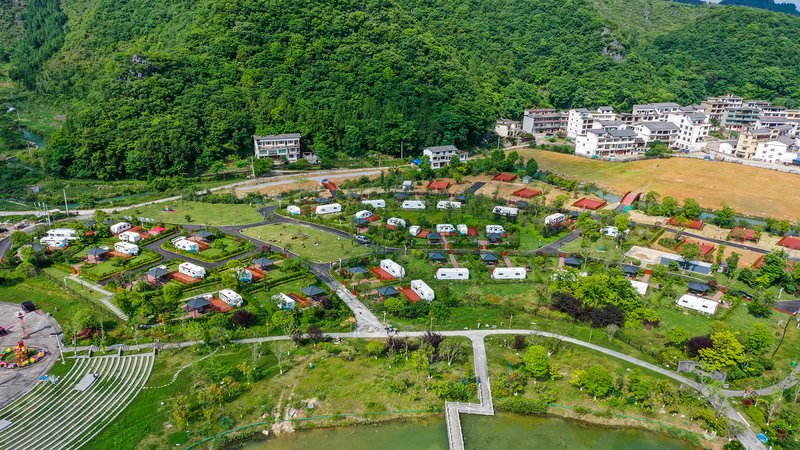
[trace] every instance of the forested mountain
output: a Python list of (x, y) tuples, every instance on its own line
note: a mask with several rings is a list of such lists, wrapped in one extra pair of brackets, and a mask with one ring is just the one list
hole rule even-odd
[(526, 106), (564, 107), (607, 104), (621, 108), (647, 101), (697, 101), (705, 95), (730, 92), (800, 106), (800, 19), (746, 8), (684, 5), (663, 0), (325, 0), (302, 2), (286, 0), (29, 0), (24, 14), (26, 30), (12, 57), (15, 78), (33, 87), (43, 97), (69, 104), (68, 121), (49, 141), (48, 170), (63, 176), (91, 178), (146, 177), (199, 172), (227, 154), (251, 152), (251, 134), (299, 131), (324, 159), (340, 154), (361, 155), (369, 149), (398, 155), (401, 141), (417, 151), (424, 145), (451, 143), (461, 146), (479, 143), (495, 117), (518, 117)]
[(782, 3), (771, 0), (723, 0), (719, 3), (722, 5), (734, 5), (747, 6), (755, 8), (763, 9), (790, 14), (800, 15), (800, 12), (794, 4), (790, 3)]

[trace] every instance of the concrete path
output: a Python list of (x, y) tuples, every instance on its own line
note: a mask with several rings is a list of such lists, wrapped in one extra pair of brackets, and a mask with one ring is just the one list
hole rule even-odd
[(128, 316), (117, 307), (111, 300), (113, 297), (113, 292), (109, 291), (98, 285), (89, 282), (81, 278), (77, 275), (70, 275), (68, 278), (92, 290), (105, 295), (100, 301), (103, 305), (122, 320), (127, 322)]

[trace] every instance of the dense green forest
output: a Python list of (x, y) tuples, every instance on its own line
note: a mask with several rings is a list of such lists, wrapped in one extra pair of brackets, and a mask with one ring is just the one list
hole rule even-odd
[(782, 3), (778, 1), (768, 0), (723, 0), (719, 3), (722, 5), (735, 5), (746, 6), (791, 14), (800, 15), (800, 13), (794, 4), (788, 3)]
[(34, 89), (39, 97), (68, 106), (66, 124), (50, 137), (46, 156), (47, 172), (64, 177), (111, 179), (129, 177), (145, 178), (199, 173), (228, 154), (249, 154), (253, 133), (302, 132), (308, 146), (326, 160), (342, 155), (359, 156), (370, 150), (399, 155), (401, 140), (412, 152), (432, 144), (480, 145), (495, 117), (519, 117), (526, 106), (610, 105), (621, 108), (648, 101), (697, 101), (706, 95), (730, 92), (800, 106), (800, 18), (739, 7), (692, 6), (663, 0), (325, 0), (300, 2), (285, 0), (29, 0), (22, 16), (24, 31), (11, 53), (13, 79)]

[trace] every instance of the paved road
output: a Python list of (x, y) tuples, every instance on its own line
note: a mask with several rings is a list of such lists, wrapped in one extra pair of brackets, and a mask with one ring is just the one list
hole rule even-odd
[(581, 234), (580, 230), (572, 230), (571, 232), (559, 239), (540, 248), (538, 251), (549, 254), (561, 254), (561, 247), (576, 240), (576, 239), (580, 238)]

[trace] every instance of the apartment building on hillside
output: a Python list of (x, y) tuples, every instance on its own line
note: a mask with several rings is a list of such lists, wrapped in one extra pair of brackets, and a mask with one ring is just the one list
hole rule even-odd
[(271, 158), (279, 162), (284, 159), (289, 162), (296, 162), (301, 156), (301, 148), (300, 141), (302, 136), (298, 133), (290, 133), (286, 134), (259, 136), (253, 136), (255, 155), (258, 158)]
[(780, 137), (763, 142), (758, 143), (755, 154), (753, 157), (754, 160), (777, 164), (792, 164), (794, 160), (798, 159), (798, 148), (794, 139), (788, 136), (780, 136)]
[(526, 132), (532, 134), (538, 133), (555, 134), (566, 129), (567, 125), (567, 115), (554, 109), (546, 108), (540, 108), (538, 109), (527, 109), (524, 111), (522, 129)]
[(714, 120), (721, 121), (724, 113), (725, 109), (729, 108), (742, 107), (744, 100), (742, 97), (732, 95), (731, 93), (720, 97), (708, 97), (701, 103), (701, 107), (708, 115), (710, 120)]
[(585, 135), (576, 137), (576, 155), (594, 158), (603, 158), (632, 155), (638, 153), (644, 149), (642, 145), (637, 145), (637, 134), (633, 130), (627, 129), (589, 129)]
[(567, 120), (567, 138), (575, 139), (579, 136), (585, 135), (593, 126), (595, 121), (616, 121), (617, 117), (612, 108), (607, 106), (602, 106), (593, 111), (583, 108), (573, 109), (569, 110)]
[(679, 149), (692, 151), (703, 149), (710, 129), (710, 124), (709, 115), (703, 112), (693, 112), (686, 114), (668, 114), (668, 121), (674, 123), (679, 129), (677, 136), (676, 135), (674, 146)]
[(736, 107), (732, 108), (728, 108), (724, 110), (721, 125), (730, 130), (735, 131), (741, 131), (753, 127), (758, 120), (761, 114), (761, 109), (752, 107)]
[(680, 130), (678, 126), (672, 122), (652, 121), (646, 121), (635, 126), (634, 130), (638, 136), (642, 139), (645, 145), (648, 145), (652, 142), (659, 141), (670, 147), (674, 145), (675, 141)]

